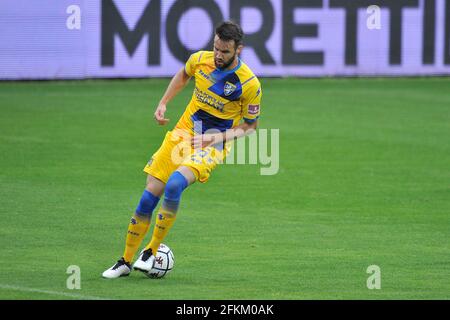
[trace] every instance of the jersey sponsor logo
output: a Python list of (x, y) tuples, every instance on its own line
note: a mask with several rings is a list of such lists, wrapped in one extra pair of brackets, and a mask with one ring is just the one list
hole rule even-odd
[(224, 86), (224, 92), (225, 96), (229, 96), (230, 95), (236, 90), (236, 86), (233, 84), (227, 81)]
[(194, 91), (197, 101), (208, 105), (222, 112), (225, 104), (214, 97), (201, 90), (197, 87), (195, 87)]
[(258, 114), (260, 106), (259, 104), (254, 104), (256, 105), (248, 105), (248, 113), (252, 115), (254, 115)]

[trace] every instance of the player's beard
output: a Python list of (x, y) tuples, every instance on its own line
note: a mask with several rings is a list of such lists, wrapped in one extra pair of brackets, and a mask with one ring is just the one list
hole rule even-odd
[(222, 66), (220, 66), (218, 65), (216, 60), (214, 60), (216, 68), (223, 70), (225, 70), (234, 62), (235, 58), (236, 60), (237, 52), (234, 56), (227, 61), (222, 63)]

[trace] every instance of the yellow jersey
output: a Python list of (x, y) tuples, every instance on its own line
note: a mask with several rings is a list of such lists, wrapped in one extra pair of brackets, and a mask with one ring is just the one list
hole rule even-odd
[[(190, 56), (185, 65), (185, 71), (187, 75), (195, 78), (195, 88), (191, 99), (185, 111), (175, 127), (186, 130), (191, 134), (198, 133), (203, 133), (210, 129), (215, 129), (222, 132), (238, 125), (243, 120), (249, 123), (256, 121), (260, 115), (260, 105), (262, 93), (260, 83), (258, 79), (247, 65), (239, 59), (237, 66), (230, 70), (223, 70), (216, 68), (214, 61), (214, 55), (213, 51), (198, 51)], [(198, 126), (201, 122), (201, 128)]]

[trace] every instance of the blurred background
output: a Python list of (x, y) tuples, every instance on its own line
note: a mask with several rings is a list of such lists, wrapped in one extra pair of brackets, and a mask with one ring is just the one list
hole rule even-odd
[[(0, 299), (450, 299), (450, 169), (450, 0), (25, 0), (0, 0)], [(185, 109), (194, 88), (193, 80), (169, 105), (166, 115), (172, 121), (165, 127), (157, 126), (152, 115), (172, 76), (182, 67), (191, 53), (202, 49), (211, 50), (215, 24), (230, 18), (241, 24), (246, 35), (242, 58), (260, 79), (263, 91), (259, 129), (279, 130), (279, 170), (273, 175), (260, 175), (266, 165), (258, 154), (258, 164), (218, 166), (207, 184), (194, 184), (184, 192), (177, 220), (165, 241), (175, 254), (175, 269), (160, 281), (153, 281), (135, 272), (125, 279), (105, 281), (100, 274), (121, 257), (128, 223), (141, 197), (146, 178), (142, 169)], [(67, 288), (68, 267), (74, 265), (81, 269), (81, 290)]]

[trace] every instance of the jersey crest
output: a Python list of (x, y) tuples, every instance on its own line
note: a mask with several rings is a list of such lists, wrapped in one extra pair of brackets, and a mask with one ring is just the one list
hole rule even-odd
[(233, 84), (227, 81), (224, 86), (224, 95), (227, 96), (231, 95), (236, 89), (236, 86)]

